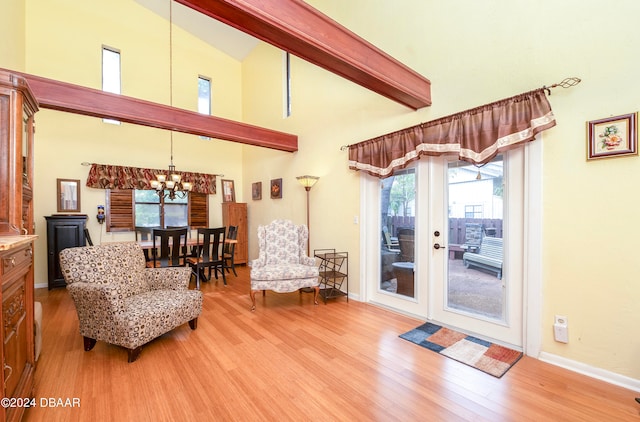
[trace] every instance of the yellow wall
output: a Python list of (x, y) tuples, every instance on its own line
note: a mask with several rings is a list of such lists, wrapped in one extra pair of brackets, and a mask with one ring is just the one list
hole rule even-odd
[(0, 15), (0, 63), (6, 68), (20, 71), (24, 71), (25, 61), (25, 3), (21, 0), (5, 0), (0, 7), (1, 12)]
[[(352, 292), (358, 295), (359, 232), (352, 219), (360, 210), (359, 176), (347, 169), (347, 156), (339, 147), (554, 83), (572, 75), (584, 79), (580, 86), (569, 89), (556, 88), (549, 98), (559, 124), (543, 134), (543, 279), (542, 320), (529, 322), (542, 326), (544, 352), (636, 379), (640, 378), (638, 327), (640, 323), (637, 240), (640, 234), (635, 223), (640, 197), (637, 180), (640, 176), (640, 157), (630, 157), (586, 162), (585, 121), (634, 112), (639, 110), (637, 72), (640, 61), (635, 51), (640, 42), (640, 30), (636, 22), (640, 4), (633, 0), (610, 2), (572, 0), (562, 1), (465, 1), (450, 2), (415, 0), (392, 2), (384, 0), (309, 0), (311, 4), (431, 80), (433, 106), (413, 112), (309, 64), (293, 60), (293, 118), (281, 118), (281, 93), (275, 88), (280, 82), (278, 49), (263, 46), (243, 62), (245, 120), (299, 134), (301, 150), (288, 161), (281, 154), (245, 149), (245, 197), (249, 182), (284, 176), (286, 198), (274, 213), (272, 200), (252, 204), (254, 225), (281, 213), (304, 222), (304, 191), (295, 185), (295, 176), (307, 173), (322, 177), (311, 193), (311, 221), (312, 247), (336, 247), (351, 252)], [(570, 344), (555, 343), (552, 328), (554, 314), (568, 316)]]
[[(306, 224), (306, 192), (296, 179), (297, 175), (312, 175), (320, 178), (309, 193), (310, 209), (310, 249), (329, 248), (350, 252), (349, 269), (350, 291), (360, 291), (359, 262), (359, 224), (354, 224), (354, 218), (359, 218), (359, 176), (346, 167), (346, 151), (341, 151), (340, 146), (353, 141), (358, 133), (350, 133), (350, 120), (358, 119), (351, 109), (340, 110), (340, 102), (343, 96), (363, 97), (371, 101), (385, 103), (384, 99), (317, 67), (292, 56), (291, 65), (292, 74), (293, 112), (291, 117), (283, 118), (282, 76), (283, 68), (282, 52), (271, 46), (259, 45), (243, 63), (244, 113), (245, 121), (299, 135), (299, 151), (293, 154), (244, 147), (244, 161), (245, 195), (248, 199), (251, 211), (250, 233), (255, 232), (258, 225), (267, 224), (274, 218), (288, 218), (299, 224)], [(270, 199), (268, 189), (271, 179), (283, 178), (283, 199)], [(262, 181), (263, 193), (261, 201), (250, 201), (250, 183)], [(250, 255), (257, 256), (257, 246), (254, 241), (250, 246)]]
[[(101, 89), (101, 49), (103, 45), (121, 50), (122, 94), (169, 105), (169, 22), (131, 0), (97, 1), (27, 0), (26, 48), (19, 48), (17, 53), (0, 57), (0, 67), (15, 68), (14, 60), (5, 60), (26, 50), (26, 69), (20, 69), (28, 73), (98, 89)], [(40, 236), (36, 243), (35, 285), (47, 285), (46, 224), (44, 216), (56, 213), (56, 178), (81, 179), (81, 211), (89, 216), (88, 227), (95, 243), (134, 239), (131, 233), (108, 234), (96, 221), (97, 205), (105, 205), (104, 190), (86, 188), (84, 184), (89, 168), (80, 163), (89, 162), (167, 169), (170, 161), (170, 134), (166, 131), (128, 124), (114, 125), (104, 123), (99, 119), (42, 109), (36, 116), (35, 179), (35, 213), (36, 233)], [(241, 63), (216, 50), (174, 25), (173, 30), (173, 106), (191, 110), (197, 110), (197, 76), (202, 75), (212, 78), (213, 95), (212, 108), (218, 117), (241, 120)], [(174, 163), (178, 170), (222, 174), (242, 187), (242, 148), (239, 144), (216, 140), (205, 141), (196, 136), (174, 133)], [(209, 197), (211, 225), (221, 225), (221, 194)], [(240, 189), (235, 198), (242, 202), (243, 194)], [(4, 3), (0, 8), (0, 16), (4, 16)]]
[[(541, 321), (529, 321), (542, 326), (544, 352), (640, 380), (638, 327), (640, 323), (637, 245), (636, 210), (640, 205), (636, 181), (640, 175), (640, 158), (632, 157), (585, 162), (585, 121), (638, 111), (637, 55), (634, 47), (640, 44), (640, 31), (636, 23), (640, 5), (636, 0), (609, 2), (572, 0), (500, 1), (350, 0), (308, 0), (313, 5), (431, 80), (434, 105), (415, 112), (303, 61), (293, 57), (293, 117), (282, 118), (282, 59), (280, 50), (262, 44), (241, 64), (175, 28), (174, 67), (174, 105), (194, 110), (197, 74), (213, 77), (215, 115), (299, 134), (299, 151), (292, 154), (175, 134), (174, 161), (179, 169), (218, 173), (235, 180), (237, 200), (249, 202), (250, 258), (256, 257), (254, 228), (279, 216), (301, 223), (306, 221), (305, 192), (294, 178), (307, 173), (321, 178), (311, 191), (311, 249), (332, 247), (350, 252), (351, 293), (360, 294), (360, 225), (353, 222), (360, 212), (359, 175), (347, 169), (347, 154), (339, 147), (560, 81), (567, 76), (580, 76), (584, 82), (570, 90), (555, 89), (549, 98), (559, 125), (545, 133), (543, 143), (543, 292)], [(0, 35), (15, 38), (12, 47), (0, 46), (0, 66), (92, 87), (100, 88), (100, 47), (104, 44), (123, 50), (123, 94), (164, 103), (169, 102), (167, 23), (131, 0), (101, 1), (26, 0), (26, 35), (18, 24), (8, 29), (6, 15), (22, 19), (21, 1), (12, 0), (0, 4), (3, 26)], [(79, 164), (83, 161), (163, 168), (168, 164), (169, 138), (166, 132), (131, 125), (111, 126), (96, 119), (43, 110), (37, 116), (35, 201), (37, 230), (36, 283), (46, 283), (45, 215), (55, 213), (55, 178), (86, 179), (87, 169)], [(83, 188), (81, 210), (91, 216), (89, 226), (95, 241), (103, 230), (94, 220), (96, 205), (104, 203), (104, 192)], [(570, 344), (556, 343), (551, 335), (554, 314), (568, 316)], [(268, 189), (270, 179), (283, 178), (283, 199), (270, 200)], [(220, 194), (210, 199), (212, 224), (219, 222)], [(251, 201), (251, 182), (263, 183), (263, 200)], [(102, 233), (102, 241), (119, 238)]]

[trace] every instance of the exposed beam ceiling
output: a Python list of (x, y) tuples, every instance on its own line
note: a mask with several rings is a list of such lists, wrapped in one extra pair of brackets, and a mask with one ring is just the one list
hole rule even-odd
[[(186, 6), (262, 40), (391, 99), (416, 110), (431, 104), (430, 81), (300, 0), (175, 0)], [(21, 74), (28, 82), (41, 107), (95, 117), (114, 119), (125, 122), (290, 152), (298, 151), (298, 136), (134, 98), (9, 70), (13, 73)]]
[(18, 74), (26, 79), (41, 108), (45, 108), (101, 118), (115, 119), (119, 121), (186, 133), (290, 152), (298, 151), (298, 137), (294, 135), (224, 119), (134, 98), (27, 74), (6, 70), (9, 72)]
[(180, 3), (297, 56), (415, 110), (431, 105), (430, 81), (307, 4), (300, 0), (175, 0)]

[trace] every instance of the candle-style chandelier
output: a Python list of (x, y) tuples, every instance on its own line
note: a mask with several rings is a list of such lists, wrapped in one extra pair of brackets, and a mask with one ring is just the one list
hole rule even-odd
[[(176, 197), (181, 198), (185, 198), (187, 194), (192, 188), (192, 183), (182, 181), (182, 176), (175, 171), (175, 167), (173, 163), (173, 131), (170, 132), (171, 152), (169, 170), (169, 176), (161, 173), (156, 175), (156, 180), (151, 181), (151, 187), (155, 189), (159, 196), (174, 200)], [(172, 53), (172, 0), (169, 0), (169, 70), (170, 106), (172, 106), (173, 90), (172, 82), (173, 78)]]
[(154, 188), (160, 197), (164, 196), (166, 198), (173, 200), (177, 197), (181, 198), (185, 198), (187, 194), (192, 188), (192, 183), (188, 182), (183, 182), (180, 174), (176, 173), (175, 166), (173, 163), (173, 132), (171, 132), (171, 159), (169, 167), (169, 176), (161, 173), (156, 174), (156, 180), (151, 180), (151, 187)]

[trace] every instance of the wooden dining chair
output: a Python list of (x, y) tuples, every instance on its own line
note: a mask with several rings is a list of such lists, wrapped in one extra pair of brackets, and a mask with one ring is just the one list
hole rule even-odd
[(153, 242), (153, 248), (151, 252), (152, 258), (151, 267), (167, 267), (186, 266), (187, 236), (187, 228), (180, 229), (154, 229), (152, 234)]
[[(152, 241), (153, 230), (161, 228), (160, 226), (151, 227), (147, 226), (135, 226), (136, 241)], [(149, 249), (145, 249), (143, 250), (146, 262), (150, 262), (152, 260), (151, 257), (152, 256)]]
[(234, 259), (236, 242), (228, 242), (230, 240), (237, 241), (238, 227), (236, 226), (229, 226), (226, 238), (227, 242), (225, 241), (223, 251), (223, 262), (224, 260), (223, 268), (229, 273), (231, 269), (237, 278), (237, 274), (235, 268), (235, 263)]
[(84, 235), (86, 244), (90, 246), (94, 246), (93, 242), (90, 235), (88, 228), (85, 227), (84, 230)]
[[(166, 226), (167, 229), (183, 229), (183, 228), (187, 229), (187, 238), (189, 239), (192, 237), (191, 232), (191, 227), (187, 225), (186, 226), (182, 225), (184, 226)], [(193, 245), (190, 252), (188, 248), (184, 253), (188, 256), (197, 256), (196, 249)]]
[[(199, 228), (197, 231), (197, 245), (198, 257), (187, 257), (186, 261), (192, 269), (196, 279), (196, 289), (200, 289), (200, 279), (206, 280), (210, 279), (212, 269), (217, 280), (218, 278), (218, 270), (222, 275), (223, 281), (225, 285), (227, 284), (224, 269), (224, 261), (222, 255), (226, 229), (225, 227), (218, 228)], [(205, 268), (209, 273), (208, 279), (204, 273)]]

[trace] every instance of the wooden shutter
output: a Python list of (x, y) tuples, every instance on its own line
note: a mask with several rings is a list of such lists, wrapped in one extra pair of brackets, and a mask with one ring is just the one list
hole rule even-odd
[(189, 225), (192, 229), (199, 228), (204, 228), (208, 227), (208, 194), (189, 192)]
[[(107, 232), (130, 231), (134, 231), (134, 190), (107, 190), (106, 195), (106, 216)], [(188, 223), (191, 228), (208, 227), (208, 194), (189, 192), (189, 212)]]
[(133, 208), (134, 202), (133, 198), (134, 190), (110, 190), (108, 189), (106, 193), (106, 215), (107, 232), (130, 231), (134, 231), (134, 217)]

